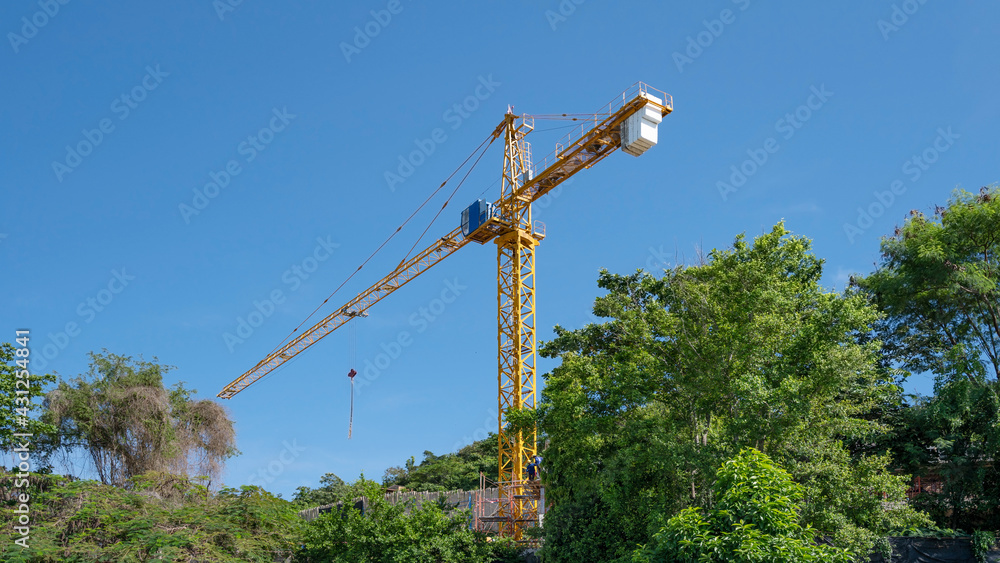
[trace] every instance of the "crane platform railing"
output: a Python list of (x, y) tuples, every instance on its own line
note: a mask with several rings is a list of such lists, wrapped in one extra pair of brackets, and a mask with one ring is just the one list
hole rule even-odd
[(653, 88), (642, 82), (638, 82), (593, 114), (593, 120), (588, 120), (573, 129), (557, 142), (555, 150), (540, 161), (533, 164), (531, 178), (523, 184), (514, 196), (535, 201), (557, 186), (582, 168), (588, 168), (605, 157), (620, 145), (619, 127), (627, 118), (650, 103), (660, 110), (661, 116), (665, 116), (673, 111), (672, 97), (663, 91)]
[[(663, 117), (672, 112), (673, 104), (671, 95), (642, 83), (638, 82), (604, 106), (590, 118), (560, 139), (554, 151), (537, 163), (532, 164), (528, 176), (517, 191), (493, 203), (494, 214), (475, 233), (470, 233), (469, 238), (483, 244), (517, 226), (505, 224), (500, 218), (500, 210), (513, 200), (535, 202), (581, 169), (591, 167), (618, 148), (621, 142), (619, 128), (624, 121), (647, 105), (654, 105)], [(530, 132), (534, 127), (534, 116), (522, 115), (514, 122), (518, 128)], [(538, 239), (544, 238), (544, 225), (542, 225)], [(502, 129), (499, 125), (493, 135), (497, 136)], [(530, 145), (525, 142), (526, 151), (530, 156)]]

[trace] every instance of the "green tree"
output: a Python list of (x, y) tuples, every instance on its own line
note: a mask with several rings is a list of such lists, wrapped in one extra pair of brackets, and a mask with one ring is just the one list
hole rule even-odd
[(935, 516), (938, 524), (949, 527), (997, 529), (1000, 518), (1000, 478), (994, 466), (1000, 455), (1000, 254), (1000, 190), (984, 187), (978, 195), (956, 190), (946, 207), (938, 207), (931, 218), (915, 210), (892, 236), (882, 239), (880, 264), (872, 275), (854, 280), (854, 285), (884, 311), (887, 318), (877, 326), (877, 336), (886, 343), (887, 359), (905, 370), (935, 374), (934, 396), (915, 398), (913, 405), (894, 416), (895, 436), (889, 443), (901, 467), (918, 474), (935, 473), (943, 479), (943, 491), (923, 493), (916, 502)]
[[(46, 444), (52, 441), (50, 437), (55, 431), (55, 427), (40, 420), (36, 413), (41, 413), (43, 407), (39, 398), (43, 396), (45, 385), (55, 382), (56, 376), (49, 374), (36, 374), (31, 370), (30, 351), (28, 356), (17, 356), (15, 347), (9, 343), (1, 343), (0, 348), (0, 450), (11, 452), (25, 440), (13, 437), (15, 433), (32, 435), (29, 446), (33, 470), (46, 463)], [(26, 370), (29, 375), (26, 379), (17, 375), (23, 375)]]
[[(537, 414), (540, 428), (552, 442), (545, 452), (549, 500), (554, 506), (545, 519), (548, 561), (608, 561), (629, 556), (636, 544), (644, 543), (671, 516), (689, 505), (711, 506), (716, 469), (744, 447), (754, 447), (780, 462), (807, 491), (801, 519), (855, 552), (864, 552), (887, 530), (927, 521), (903, 505), (907, 478), (887, 472), (888, 457), (852, 453), (848, 444), (872, 441), (885, 430), (872, 414), (899, 405), (901, 392), (877, 360), (878, 341), (862, 341), (879, 315), (863, 296), (838, 294), (821, 289), (822, 260), (811, 254), (808, 238), (791, 235), (781, 223), (749, 244), (741, 234), (728, 250), (713, 250), (702, 265), (672, 268), (658, 279), (641, 272), (626, 276), (602, 272), (597, 285), (609, 293), (595, 300), (594, 314), (609, 320), (572, 331), (556, 326), (556, 338), (542, 347), (541, 354), (563, 360), (549, 375)], [(611, 536), (602, 548), (592, 538)]]
[(914, 372), (932, 372), (939, 375), (959, 374), (985, 376), (995, 381), (1000, 375), (1000, 227), (1000, 190), (983, 188), (978, 196), (958, 189), (946, 208), (938, 207), (931, 218), (914, 210), (893, 236), (884, 238), (881, 247), (881, 258), (876, 271), (867, 277), (854, 279), (854, 284), (870, 295), (887, 316), (878, 333), (893, 358)]
[(718, 471), (714, 488), (715, 503), (706, 515), (701, 508), (689, 507), (672, 517), (647, 546), (635, 551), (632, 563), (755, 563), (765, 561), (772, 563), (847, 563), (853, 559), (848, 551), (825, 545), (815, 545), (816, 531), (800, 524), (799, 510), (805, 488), (793, 481), (787, 472), (773, 464), (769, 457), (749, 447), (725, 463)]
[(303, 486), (297, 488), (292, 501), (301, 508), (308, 508), (328, 505), (350, 500), (361, 493), (356, 486), (349, 485), (333, 473), (326, 473), (320, 479), (320, 486), (315, 489)]
[(383, 480), (384, 486), (399, 485), (411, 490), (419, 491), (473, 490), (479, 487), (481, 472), (491, 476), (495, 476), (497, 466), (498, 444), (496, 434), (490, 433), (486, 438), (463, 447), (457, 452), (438, 456), (429, 451), (424, 451), (424, 460), (418, 465), (412, 457), (402, 466), (391, 467), (386, 470)]
[(222, 406), (212, 400), (195, 400), (181, 382), (168, 390), (163, 385), (163, 375), (172, 368), (155, 363), (105, 352), (101, 354), (91, 354), (90, 374), (59, 383), (47, 396), (47, 410), (42, 419), (57, 426), (59, 441), (57, 445), (65, 451), (80, 448), (88, 454), (101, 481), (106, 484), (123, 485), (129, 478), (150, 471), (158, 471), (214, 477), (220, 474), (224, 460), (236, 453), (233, 424)]

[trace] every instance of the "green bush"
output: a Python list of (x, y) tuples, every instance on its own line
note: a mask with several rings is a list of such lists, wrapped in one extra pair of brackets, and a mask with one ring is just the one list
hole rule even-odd
[(852, 558), (848, 551), (830, 546), (814, 544), (815, 530), (800, 525), (799, 510), (804, 488), (794, 482), (786, 471), (774, 465), (768, 456), (748, 447), (718, 470), (714, 491), (717, 501), (707, 515), (699, 508), (688, 508), (671, 518), (647, 546), (636, 550), (632, 558), (632, 563), (732, 563), (754, 563), (766, 561), (772, 563), (848, 563)]
[(986, 563), (987, 552), (995, 545), (997, 538), (994, 532), (990, 531), (977, 531), (973, 533), (972, 540), (973, 551), (978, 563)]
[(405, 505), (392, 505), (384, 499), (382, 487), (370, 481), (362, 485), (367, 503), (364, 514), (350, 505), (339, 511), (335, 510), (322, 515), (305, 526), (303, 547), (299, 555), (306, 561), (362, 563), (366, 562), (407, 563), (492, 563), (496, 561), (514, 561), (519, 551), (513, 544), (503, 541), (489, 542), (485, 535), (468, 529), (468, 517), (461, 515), (447, 516), (436, 503), (427, 503), (406, 513)]
[[(91, 481), (72, 481), (59, 476), (33, 474), (29, 491), (32, 522), (27, 550), (10, 542), (0, 545), (0, 560), (24, 562), (116, 562), (153, 561), (272, 562), (276, 554), (291, 555), (296, 547), (301, 521), (289, 503), (257, 487), (245, 486), (238, 489), (224, 489), (216, 494), (184, 477), (161, 473), (148, 473), (131, 478), (122, 488)], [(12, 530), (14, 513), (8, 508), (0, 519), (4, 529)]]

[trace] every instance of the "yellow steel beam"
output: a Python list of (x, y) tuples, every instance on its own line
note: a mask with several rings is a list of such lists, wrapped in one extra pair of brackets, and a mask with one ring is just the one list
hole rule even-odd
[[(593, 128), (583, 126), (568, 135), (553, 154), (534, 167), (540, 169), (513, 192), (505, 195), (495, 204), (500, 207), (515, 205), (520, 201), (534, 202), (581, 170), (589, 168), (621, 146), (620, 126), (624, 121), (647, 105), (651, 105), (659, 110), (662, 116), (668, 115), (673, 109), (672, 99), (668, 94), (654, 89), (640, 82), (622, 94), (620, 108), (617, 101), (609, 104), (607, 117), (595, 119)], [(661, 100), (657, 103), (653, 98)]]
[(470, 241), (462, 236), (460, 226), (413, 257), (401, 264), (392, 272), (304, 332), (266, 357), (251, 369), (226, 386), (217, 396), (221, 398), (229, 399), (253, 383), (277, 368), (307, 348), (349, 321), (459, 249)]
[(526, 433), (506, 427), (509, 413), (535, 407), (536, 373), (534, 248), (537, 243), (532, 233), (530, 201), (514, 196), (522, 184), (531, 165), (524, 136), (531, 128), (517, 125), (515, 116), (508, 114), (506, 118), (505, 147), (499, 222), (508, 230), (496, 238), (498, 254), (498, 425), (499, 515), (504, 519), (499, 524), (499, 534), (520, 540), (527, 516), (537, 513), (536, 501), (527, 497), (522, 481), (524, 469), (536, 452), (536, 430)]
[(672, 97), (668, 94), (650, 87), (644, 83), (639, 82), (623, 93), (620, 100), (615, 100), (606, 106), (608, 116), (602, 120), (595, 119), (595, 125), (587, 131), (585, 126), (580, 128), (579, 132), (571, 132), (563, 142), (557, 145), (557, 149), (550, 158), (541, 163), (542, 170), (535, 174), (533, 178), (525, 182), (512, 197), (535, 201), (579, 171), (592, 166), (621, 146), (620, 127), (625, 120), (645, 107), (651, 105), (660, 111), (662, 117), (673, 111)]

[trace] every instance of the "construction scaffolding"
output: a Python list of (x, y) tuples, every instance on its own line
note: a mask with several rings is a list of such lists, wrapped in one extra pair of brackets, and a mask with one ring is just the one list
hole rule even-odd
[[(481, 472), (480, 479), (480, 488), (473, 492), (473, 529), (489, 533), (498, 533), (502, 527), (512, 526), (516, 523), (512, 520), (515, 506), (502, 507), (503, 501), (509, 504), (518, 503), (524, 507), (517, 522), (519, 528), (525, 529), (542, 526), (546, 509), (544, 488), (540, 480), (522, 480), (506, 482), (499, 486), (493, 481), (488, 479)], [(531, 539), (523, 537), (519, 539), (524, 543), (534, 543)]]

